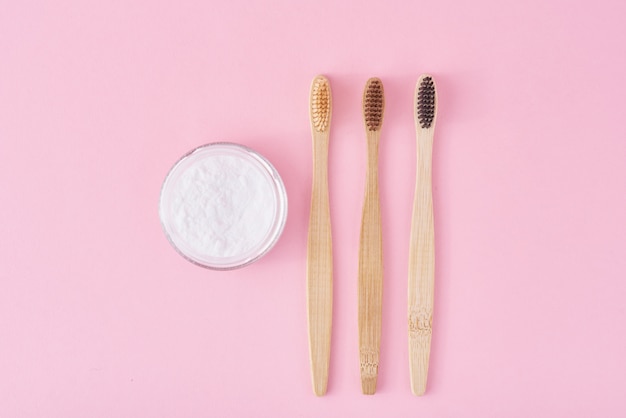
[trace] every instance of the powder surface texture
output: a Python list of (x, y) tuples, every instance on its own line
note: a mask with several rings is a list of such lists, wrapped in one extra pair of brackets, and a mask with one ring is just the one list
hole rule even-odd
[(172, 226), (177, 237), (184, 242), (186, 247), (197, 254), (219, 258), (242, 256), (254, 249), (264, 240), (271, 228), (277, 208), (271, 181), (258, 167), (241, 157), (229, 155), (208, 155), (190, 165), (182, 174), (176, 184), (171, 209), (173, 217)]

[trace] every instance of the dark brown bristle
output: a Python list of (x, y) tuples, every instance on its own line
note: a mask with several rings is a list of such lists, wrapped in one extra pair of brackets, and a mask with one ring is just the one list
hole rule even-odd
[(422, 80), (419, 86), (416, 106), (417, 118), (421, 128), (430, 128), (433, 122), (435, 114), (435, 102), (436, 98), (434, 80), (429, 76), (425, 76)]
[(384, 91), (382, 83), (379, 79), (373, 78), (368, 80), (365, 91), (363, 101), (363, 108), (365, 124), (368, 131), (376, 131), (380, 129), (382, 125), (384, 106)]
[(311, 121), (316, 131), (323, 132), (327, 130), (330, 122), (330, 106), (331, 102), (330, 87), (327, 79), (323, 77), (318, 77), (314, 80), (311, 92)]

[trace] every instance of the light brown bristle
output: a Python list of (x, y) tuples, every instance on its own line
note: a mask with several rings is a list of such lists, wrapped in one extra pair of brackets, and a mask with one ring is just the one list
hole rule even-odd
[(310, 96), (310, 112), (311, 122), (314, 128), (318, 132), (324, 132), (328, 130), (330, 122), (331, 106), (331, 96), (329, 80), (322, 76), (317, 76), (313, 81)]
[(418, 88), (416, 96), (416, 117), (421, 128), (426, 129), (430, 128), (433, 124), (436, 108), (436, 93), (434, 81), (431, 76), (423, 76), (420, 83), (418, 81)]
[(380, 79), (376, 78), (371, 78), (367, 81), (363, 98), (363, 115), (367, 131), (379, 131), (382, 125), (384, 110), (384, 92), (383, 85)]

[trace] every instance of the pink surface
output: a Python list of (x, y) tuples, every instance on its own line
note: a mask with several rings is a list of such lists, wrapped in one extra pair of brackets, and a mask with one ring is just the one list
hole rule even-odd
[[(626, 125), (624, 121), (626, 90), (625, 8), (623, 1), (431, 2), (390, 1), (306, 2), (273, 1), (211, 2), (10, 1), (0, 8), (0, 417), (343, 417), (347, 416), (448, 417), (623, 417), (626, 413), (626, 338), (623, 331), (626, 320)], [(157, 210), (159, 187), (170, 166), (189, 149), (216, 140), (239, 142), (262, 152), (282, 173), (289, 196), (289, 218), (282, 240), (262, 261), (242, 270), (216, 273), (189, 264), (172, 249), (162, 233)], [(408, 241), (415, 168), (415, 145), (411, 105), (414, 83), (421, 72), (435, 74), (440, 103), (435, 145), (436, 303), (429, 389), (422, 399), (410, 395), (406, 335)], [(327, 397), (313, 397), (309, 375), (305, 302), (305, 258), (311, 175), (311, 145), (307, 107), (309, 83), (318, 72), (329, 76), (335, 96), (329, 163), (335, 263), (335, 295), (331, 374)], [(369, 76), (381, 76), (386, 88), (387, 109), (379, 151), (385, 261), (383, 337), (378, 394), (370, 398), (360, 394), (357, 341), (357, 254), (365, 168), (365, 142), (360, 110), (362, 87)]]

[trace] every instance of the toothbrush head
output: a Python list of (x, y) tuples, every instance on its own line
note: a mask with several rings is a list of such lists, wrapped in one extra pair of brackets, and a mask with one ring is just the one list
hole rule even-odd
[(310, 118), (313, 129), (318, 132), (326, 132), (329, 130), (331, 114), (331, 103), (332, 105), (330, 84), (327, 78), (321, 75), (317, 75), (313, 80), (310, 93)]
[(417, 124), (423, 129), (427, 129), (434, 127), (437, 109), (436, 88), (432, 76), (428, 75), (422, 75), (417, 83), (416, 92), (416, 112), (415, 116)]
[(365, 125), (367, 131), (380, 131), (382, 125), (384, 113), (384, 91), (382, 81), (378, 78), (370, 78), (366, 84), (363, 97), (363, 113)]

